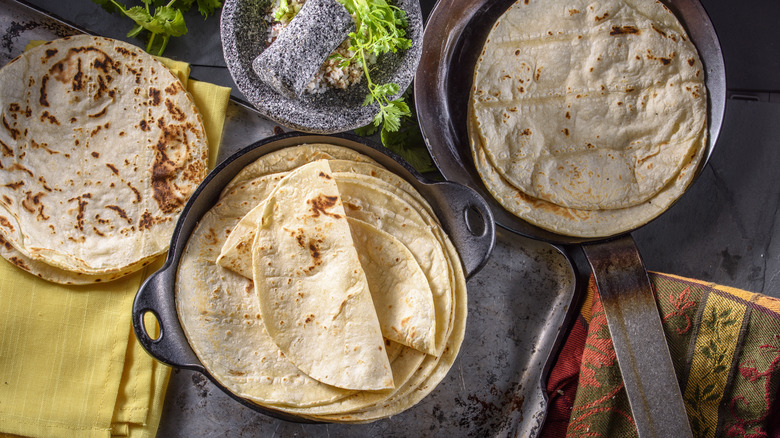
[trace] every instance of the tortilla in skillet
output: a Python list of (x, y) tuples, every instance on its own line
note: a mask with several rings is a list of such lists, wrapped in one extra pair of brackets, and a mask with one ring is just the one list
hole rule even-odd
[(324, 383), (346, 389), (379, 390), (393, 388), (392, 373), (384, 349), (380, 328), (366, 278), (350, 235), (349, 227), (337, 186), (326, 160), (320, 160), (298, 168), (282, 179), (263, 204), (263, 212), (252, 247), (253, 280), (266, 330), (285, 356), (303, 372)]
[[(187, 245), (177, 274), (176, 301), (180, 319), (193, 349), (212, 375), (234, 393), (271, 409), (327, 421), (368, 421), (404, 410), (429, 393), (447, 373), (462, 341), (466, 314), (465, 279), (457, 253), (422, 196), (407, 182), (361, 155), (350, 154), (348, 149), (329, 145), (302, 145), (273, 152), (246, 167), (230, 184), (217, 205), (200, 222)], [(297, 228), (308, 228), (315, 234), (325, 226), (306, 219), (263, 222), (264, 213), (295, 208), (289, 204), (305, 205), (317, 190), (311, 180), (320, 172), (335, 179), (349, 228), (349, 236), (339, 233), (343, 241), (352, 241), (360, 259), (359, 269), (365, 273), (377, 318), (392, 321), (407, 320), (408, 332), (382, 326), (394, 387), (376, 391), (352, 391), (325, 384), (302, 371), (282, 351), (277, 343), (264, 327), (271, 322), (289, 330), (281, 336), (300, 339), (310, 337), (294, 321), (307, 312), (294, 312), (265, 318), (258, 297), (248, 293), (254, 279), (265, 282), (272, 277), (280, 279), (308, 271), (306, 263), (296, 263), (284, 255), (295, 254), (293, 246), (299, 246), (311, 262), (311, 245), (300, 246), (300, 240), (322, 249), (327, 237), (298, 240)], [(298, 292), (313, 296), (314, 322), (328, 307), (328, 297), (310, 288), (282, 286), (299, 283), (282, 281), (275, 285), (278, 294), (271, 305), (292, 306), (286, 299)], [(256, 257), (271, 242), (262, 227), (278, 226), (274, 239), (289, 239), (289, 248), (273, 257)], [(329, 277), (353, 275), (334, 264), (324, 264), (316, 269), (330, 269)], [(416, 292), (391, 287), (411, 277), (415, 280)], [(298, 364), (320, 356), (321, 349), (308, 348)], [(251, 271), (252, 280), (245, 275), (252, 266), (271, 272), (271, 277)], [(316, 283), (325, 292), (342, 280)], [(386, 333), (397, 334), (406, 346), (389, 339)], [(302, 171), (316, 166), (318, 170), (301, 179)], [(375, 298), (377, 283), (387, 296)], [(431, 304), (423, 304), (418, 300), (426, 293)], [(257, 339), (273, 340), (261, 348)], [(229, 215), (220, 213), (230, 204)]]
[(563, 207), (547, 201), (529, 196), (512, 185), (490, 164), (480, 140), (473, 127), (474, 119), (469, 119), (470, 140), (476, 167), (482, 179), (493, 198), (507, 210), (529, 222), (542, 228), (561, 234), (589, 238), (594, 238), (615, 235), (632, 230), (650, 221), (662, 213), (682, 195), (697, 170), (703, 156), (704, 144), (687, 159), (679, 174), (653, 198), (638, 205), (619, 209), (589, 210)]
[[(699, 159), (706, 141), (707, 105), (703, 68), (696, 49), (675, 16), (661, 2), (640, 0), (606, 0), (598, 2), (534, 0), (514, 3), (491, 30), (477, 63), (469, 108), (474, 162), (483, 154), (485, 164), (519, 196), (544, 202), (561, 208), (583, 211), (608, 211), (632, 208), (651, 209), (655, 198), (673, 186), (686, 187), (694, 173), (682, 170)], [(480, 172), (489, 191), (496, 192), (496, 181)], [(626, 228), (604, 222), (607, 228)], [(574, 226), (567, 234), (579, 235)], [(641, 225), (649, 215), (633, 223)], [(509, 209), (524, 219), (523, 213)], [(594, 235), (610, 234), (597, 230)]]

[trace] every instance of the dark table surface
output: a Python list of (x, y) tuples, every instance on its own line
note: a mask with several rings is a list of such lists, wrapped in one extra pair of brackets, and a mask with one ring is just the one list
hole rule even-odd
[[(769, 0), (702, 0), (719, 36), (725, 58), (728, 88), (730, 92), (723, 128), (712, 158), (701, 176), (677, 203), (661, 217), (633, 233), (648, 269), (686, 276), (780, 297), (780, 122), (780, 25), (780, 2)], [(192, 63), (193, 77), (232, 87), (235, 96), (241, 98), (225, 66), (219, 36), (219, 17), (203, 20), (194, 10), (187, 17), (189, 34), (171, 41), (165, 55)], [(143, 44), (124, 36), (131, 26), (130, 20), (108, 14), (90, 0), (26, 0), (30, 3), (98, 34)], [(167, 407), (159, 436), (167, 436), (185, 427), (175, 407)], [(433, 6), (433, 1), (422, 0), (421, 4), (426, 14)], [(198, 391), (198, 381), (193, 375), (190, 392)], [(219, 436), (225, 431), (215, 427), (213, 434)], [(254, 428), (244, 430), (250, 436)]]

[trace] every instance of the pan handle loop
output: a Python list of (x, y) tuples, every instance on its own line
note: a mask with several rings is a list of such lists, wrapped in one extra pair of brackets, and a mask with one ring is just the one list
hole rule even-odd
[[(133, 327), (138, 341), (154, 358), (171, 366), (202, 371), (203, 367), (191, 349), (178, 321), (178, 317), (173, 301), (169, 295), (173, 292), (173, 274), (167, 266), (153, 274), (144, 282), (137, 293), (133, 304), (132, 315)], [(155, 317), (159, 326), (159, 334), (149, 333), (150, 329), (145, 321), (150, 313)]]
[(460, 255), (466, 277), (469, 278), (480, 270), (486, 263), (495, 244), (495, 225), (492, 213), (486, 201), (474, 190), (461, 184), (450, 182), (438, 182), (430, 185), (431, 195), (440, 208), (437, 213), (442, 224)]

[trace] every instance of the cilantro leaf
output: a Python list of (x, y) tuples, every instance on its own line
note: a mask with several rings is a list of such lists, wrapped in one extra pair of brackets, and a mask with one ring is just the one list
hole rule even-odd
[[(403, 97), (395, 98), (400, 92), (400, 85), (393, 83), (377, 84), (372, 81), (367, 56), (379, 56), (386, 53), (408, 49), (411, 45), (411, 40), (407, 38), (405, 29), (408, 25), (406, 14), (402, 9), (388, 4), (386, 0), (338, 0), (355, 19), (356, 30), (349, 34), (351, 41), (350, 51), (354, 54), (349, 58), (341, 58), (341, 67), (356, 62), (363, 66), (369, 92), (363, 103), (364, 107), (377, 103), (380, 109), (372, 121), (375, 127), (382, 125), (382, 132), (392, 132), (400, 130), (402, 117), (411, 116), (409, 106), (403, 101)], [(279, 0), (283, 5), (287, 0)]]
[(198, 8), (201, 15), (205, 18), (207, 18), (213, 14), (223, 6), (221, 0), (197, 0)]
[(142, 32), (147, 31), (149, 35), (147, 42), (146, 51), (161, 56), (166, 48), (171, 37), (178, 37), (188, 33), (184, 15), (197, 1), (199, 11), (205, 18), (215, 13), (222, 5), (220, 0), (170, 0), (166, 4), (165, 0), (141, 0), (142, 6), (138, 5), (128, 8), (114, 0), (92, 0), (110, 13), (120, 12), (132, 20), (135, 24), (127, 34), (128, 38), (139, 36)]
[[(436, 168), (428, 151), (417, 120), (414, 114), (414, 109), (406, 104), (406, 100), (411, 96), (413, 88), (409, 87), (394, 105), (402, 114), (399, 118), (397, 127), (386, 122), (380, 131), (379, 124), (371, 123), (363, 127), (353, 130), (356, 134), (367, 137), (372, 136), (379, 132), (379, 138), (384, 146), (401, 156), (411, 165), (421, 173), (434, 172)], [(389, 128), (398, 128), (393, 131)]]
[(291, 13), (292, 9), (289, 4), (288, 0), (280, 0), (280, 4), (274, 14), (274, 19), (281, 22), (287, 14)]

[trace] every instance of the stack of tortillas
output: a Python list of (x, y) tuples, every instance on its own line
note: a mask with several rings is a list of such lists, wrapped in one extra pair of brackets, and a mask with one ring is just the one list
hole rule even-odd
[(186, 201), (207, 172), (208, 149), (206, 136), (200, 116), (191, 98), (175, 75), (151, 56), (134, 46), (120, 41), (90, 36), (76, 36), (49, 42), (29, 50), (0, 69), (0, 110), (3, 114), (0, 134), (0, 250), (5, 258), (19, 267), (48, 280), (72, 285), (113, 280), (141, 268), (167, 249), (175, 222)]
[(232, 393), (268, 408), (316, 420), (366, 422), (396, 414), (417, 403), (437, 386), (452, 365), (463, 340), (466, 316), (466, 287), (460, 259), (427, 201), (405, 180), (351, 149), (327, 144), (309, 144), (273, 151), (243, 169), (225, 188), (218, 203), (203, 216), (188, 241), (177, 272), (175, 295), (179, 319), (190, 344), (207, 371)]
[(501, 205), (519, 217), (538, 226), (562, 234), (585, 237), (603, 237), (631, 230), (653, 219), (671, 205), (688, 186), (702, 158), (707, 138), (707, 106), (703, 67), (696, 50), (673, 13), (657, 0), (607, 0), (595, 2), (579, 0), (525, 0), (515, 3), (493, 26), (477, 63), (469, 109), (469, 130), (474, 163), (488, 190)]

